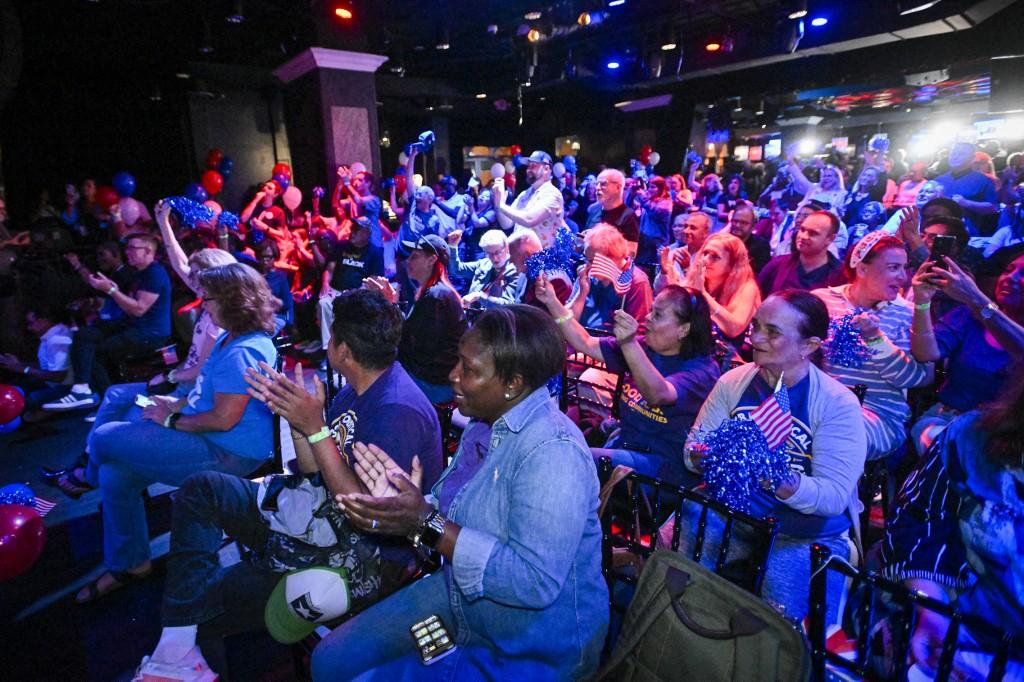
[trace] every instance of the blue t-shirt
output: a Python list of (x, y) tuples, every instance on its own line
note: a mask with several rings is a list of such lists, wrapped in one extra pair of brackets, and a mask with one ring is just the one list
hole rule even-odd
[(405, 243), (414, 244), (422, 237), (428, 234), (438, 234), (440, 230), (440, 220), (434, 211), (422, 212), (413, 207), (407, 214), (405, 219), (400, 228), (398, 249), (403, 256), (408, 257), (410, 253), (409, 247)]
[(683, 448), (688, 434), (701, 407), (720, 375), (720, 369), (711, 356), (702, 356), (686, 359), (679, 355), (667, 356), (656, 353), (641, 343), (649, 360), (664, 378), (677, 390), (677, 401), (669, 405), (651, 406), (641, 394), (631, 374), (615, 338), (606, 337), (598, 339), (602, 354), (609, 371), (617, 374), (626, 372), (620, 404), (621, 431), (607, 446), (654, 454), (666, 458), (658, 477), (678, 481), (685, 471), (682, 461)]
[[(641, 323), (651, 309), (653, 297), (649, 279), (644, 271), (637, 267), (632, 267), (633, 279), (630, 287), (623, 296), (617, 294), (612, 284), (602, 279), (590, 277), (590, 290), (586, 298), (580, 318), (581, 324), (586, 328), (611, 330), (614, 325), (614, 311), (621, 308)], [(623, 297), (626, 301), (623, 307)]]
[(374, 194), (364, 199), (361, 207), (362, 215), (368, 219), (371, 225), (370, 242), (374, 247), (382, 247), (383, 243), (383, 236), (381, 231), (380, 216), (383, 207), (381, 199)]
[[(792, 537), (803, 538), (831, 537), (840, 534), (850, 526), (850, 518), (844, 514), (833, 517), (803, 514), (790, 508), (769, 492), (759, 489), (751, 498), (751, 515), (764, 517), (771, 516), (779, 520), (779, 532)], [(803, 475), (813, 476), (813, 438), (808, 413), (810, 379), (809, 375), (788, 390), (792, 419), (792, 432), (785, 445), (791, 469)], [(759, 373), (747, 387), (731, 416), (748, 419), (750, 413), (772, 394), (773, 389)]]
[(1010, 362), (1010, 356), (1004, 349), (994, 347), (986, 341), (984, 328), (965, 306), (957, 306), (943, 317), (935, 326), (936, 339), (941, 357), (948, 358), (947, 373), (945, 381), (937, 394), (942, 404), (960, 411), (968, 411), (996, 398), (1007, 381)]
[(170, 316), (171, 312), (171, 280), (162, 266), (155, 262), (138, 272), (132, 281), (129, 295), (133, 295), (140, 291), (144, 291), (157, 294), (157, 299), (147, 311), (141, 317), (125, 316), (131, 327), (149, 336), (162, 339), (170, 336), (171, 330)]
[[(998, 198), (994, 182), (989, 177), (975, 170), (969, 170), (961, 175), (956, 175), (950, 172), (936, 178), (935, 182), (943, 186), (943, 196), (951, 198), (956, 195), (960, 195), (971, 201), (989, 203), (998, 205)], [(984, 215), (972, 210), (964, 209), (964, 219), (972, 236), (991, 233), (991, 229), (985, 228), (994, 228), (997, 215)]]
[(280, 270), (275, 269), (263, 275), (270, 289), (272, 294), (282, 302), (282, 308), (275, 313), (285, 320), (285, 324), (291, 324), (293, 321), (294, 300), (291, 291), (288, 276)]
[(440, 427), (436, 411), (402, 366), (396, 361), (360, 396), (350, 385), (346, 385), (335, 398), (328, 412), (329, 426), (339, 450), (349, 466), (353, 466), (352, 447), (355, 442), (376, 445), (390, 456), (403, 471), (410, 472), (413, 457), (418, 455), (424, 471), (422, 490), (429, 490), (440, 474), (442, 466)]
[[(273, 367), (277, 358), (277, 352), (269, 335), (263, 332), (253, 332), (229, 339), (230, 334), (225, 332), (219, 336), (209, 357), (203, 365), (194, 385), (187, 398), (187, 404), (182, 410), (182, 414), (191, 415), (213, 411), (216, 393), (247, 395), (248, 385), (244, 378), (246, 369), (252, 367), (258, 370), (260, 361)], [(240, 421), (228, 431), (201, 433), (203, 437), (235, 455), (260, 461), (272, 456), (273, 447), (272, 415), (263, 403), (250, 398)]]

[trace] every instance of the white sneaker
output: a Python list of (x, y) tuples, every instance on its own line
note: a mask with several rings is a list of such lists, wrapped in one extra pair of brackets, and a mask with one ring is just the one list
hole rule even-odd
[(199, 647), (195, 646), (184, 656), (175, 663), (165, 663), (153, 661), (149, 656), (144, 657), (131, 682), (215, 682), (220, 678), (209, 667), (202, 655)]
[(88, 423), (93, 423), (97, 420), (98, 410), (94, 410), (84, 417), (83, 420)]
[(60, 399), (56, 401), (44, 404), (41, 408), (46, 411), (63, 411), (98, 406), (99, 402), (99, 396), (95, 393), (79, 393), (71, 392)]

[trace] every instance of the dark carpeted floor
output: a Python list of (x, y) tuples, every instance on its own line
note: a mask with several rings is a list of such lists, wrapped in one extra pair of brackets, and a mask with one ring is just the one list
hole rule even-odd
[[(43, 484), (38, 474), (40, 466), (62, 467), (79, 453), (90, 425), (83, 421), (84, 412), (72, 412), (42, 424), (24, 425), (16, 432), (0, 436), (0, 485), (18, 482), (30, 484), (37, 496), (59, 503), (45, 518), (47, 543), (37, 563), (24, 574), (0, 585), (0, 642), (3, 680), (130, 680), (142, 657), (152, 652), (160, 633), (159, 614), (170, 521), (170, 497), (157, 494), (149, 501), (149, 526), (155, 560), (153, 576), (84, 606), (74, 603), (74, 594), (98, 572), (102, 556), (102, 525), (99, 509), (100, 494), (94, 490), (76, 501)], [(261, 633), (231, 638), (227, 643), (231, 679), (242, 680), (289, 680), (295, 678), (290, 650)]]

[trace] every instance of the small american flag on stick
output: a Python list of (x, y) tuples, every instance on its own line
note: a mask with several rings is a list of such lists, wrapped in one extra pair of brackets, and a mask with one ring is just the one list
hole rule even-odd
[(763, 433), (770, 450), (776, 449), (788, 439), (792, 430), (792, 420), (790, 403), (788, 392), (780, 377), (775, 391), (750, 413), (750, 417)]
[(599, 253), (595, 253), (590, 269), (590, 276), (610, 282), (618, 295), (624, 295), (630, 288), (633, 276), (633, 269), (632, 262), (628, 260), (624, 270), (620, 270), (612, 259)]

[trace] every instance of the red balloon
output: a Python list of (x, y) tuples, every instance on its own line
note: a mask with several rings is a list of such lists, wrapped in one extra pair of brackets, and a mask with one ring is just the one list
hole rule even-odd
[(648, 155), (653, 152), (653, 147), (650, 145), (644, 145), (641, 149), (641, 154), (645, 154)]
[(208, 169), (214, 170), (218, 169), (220, 164), (224, 157), (223, 151), (218, 148), (213, 148), (208, 153), (205, 164)]
[(521, 155), (522, 151), (521, 147), (516, 144), (514, 144), (510, 146), (510, 151), (513, 156), (517, 155)]
[(119, 202), (120, 198), (117, 192), (113, 187), (106, 185), (97, 188), (95, 196), (96, 203), (107, 210)]
[(11, 579), (23, 573), (35, 563), (42, 551), (46, 540), (45, 526), (42, 519), (34, 509), (20, 505), (2, 505), (0, 509), (0, 581)]
[(274, 176), (281, 174), (285, 175), (290, 182), (292, 176), (292, 172), (291, 168), (288, 164), (284, 163), (277, 163), (273, 168), (271, 175)]
[(405, 194), (407, 187), (407, 181), (405, 176), (403, 172), (403, 174), (397, 174), (394, 176), (396, 196), (400, 196)]
[(224, 180), (220, 172), (216, 170), (206, 170), (202, 176), (201, 181), (202, 186), (210, 196), (216, 196), (222, 189), (224, 184)]
[(13, 386), (0, 384), (0, 425), (8, 423), (21, 415), (24, 408), (24, 396), (18, 389)]

